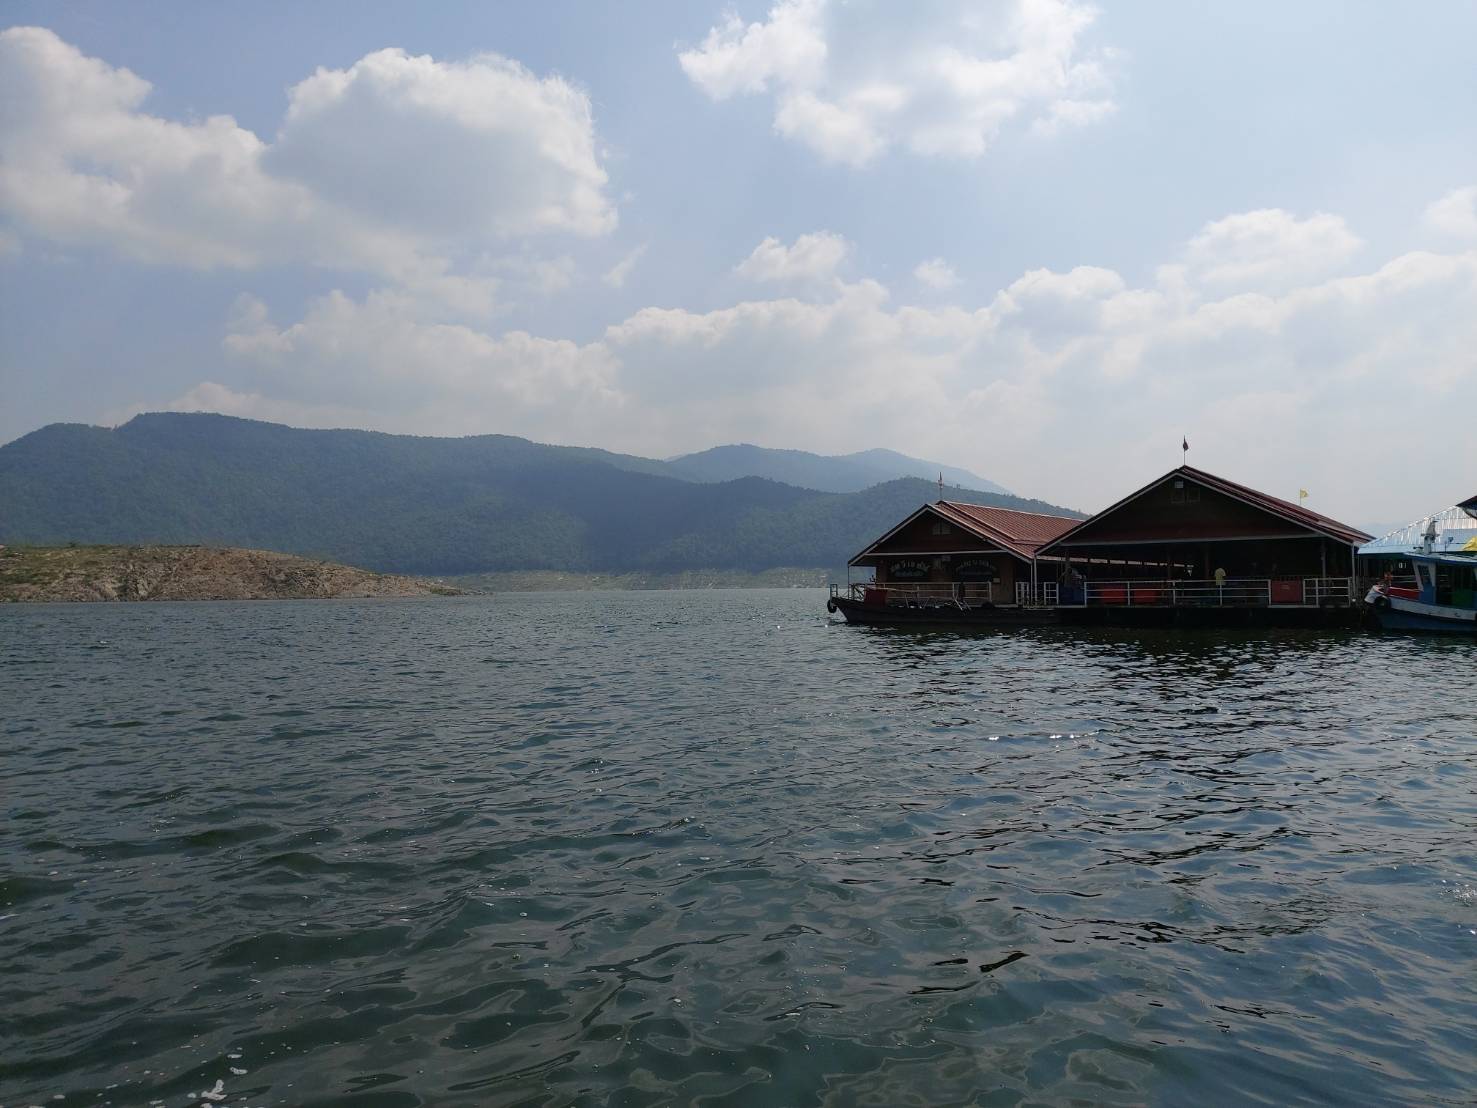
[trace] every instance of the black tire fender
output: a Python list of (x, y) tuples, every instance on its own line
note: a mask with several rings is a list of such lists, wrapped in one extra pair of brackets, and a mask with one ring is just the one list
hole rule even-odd
[(826, 605), (827, 611), (833, 614), (839, 609), (836, 601), (834, 598), (829, 598)]
[(1374, 607), (1382, 609), (1387, 609), (1391, 606), (1389, 598), (1386, 596), (1381, 595), (1374, 600), (1373, 605)]

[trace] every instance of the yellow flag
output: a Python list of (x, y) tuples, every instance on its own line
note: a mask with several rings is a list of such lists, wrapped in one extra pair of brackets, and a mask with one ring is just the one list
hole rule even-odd
[(1309, 492), (1305, 489), (1299, 489), (1299, 499), (1302, 500), (1308, 498)]

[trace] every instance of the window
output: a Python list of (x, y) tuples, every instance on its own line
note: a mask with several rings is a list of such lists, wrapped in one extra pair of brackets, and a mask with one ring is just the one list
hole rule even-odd
[(952, 533), (952, 528), (947, 522), (940, 520), (935, 520), (932, 525), (932, 534), (938, 536), (945, 536)]

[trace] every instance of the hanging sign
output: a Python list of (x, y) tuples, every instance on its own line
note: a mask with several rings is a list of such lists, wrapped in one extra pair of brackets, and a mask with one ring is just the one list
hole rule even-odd
[(928, 579), (931, 575), (932, 569), (931, 565), (927, 562), (919, 560), (895, 560), (888, 565), (888, 579), (896, 581), (920, 581)]
[(995, 582), (1001, 578), (996, 566), (992, 560), (983, 558), (966, 558), (952, 564), (952, 569), (955, 580), (971, 582)]

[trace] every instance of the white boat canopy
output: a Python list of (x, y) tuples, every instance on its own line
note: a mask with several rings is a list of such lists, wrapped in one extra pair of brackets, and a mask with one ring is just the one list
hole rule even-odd
[(1395, 556), (1427, 552), (1440, 554), (1465, 553), (1477, 554), (1477, 495), (1463, 502), (1434, 515), (1417, 520), (1382, 537), (1365, 544), (1358, 549), (1358, 555)]

